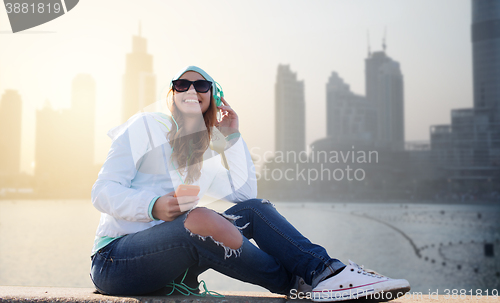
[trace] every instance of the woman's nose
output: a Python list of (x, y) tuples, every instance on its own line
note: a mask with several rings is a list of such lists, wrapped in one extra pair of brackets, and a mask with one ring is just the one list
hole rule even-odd
[(188, 87), (188, 92), (192, 93), (196, 93), (196, 91), (194, 87), (194, 85), (192, 82), (189, 88)]

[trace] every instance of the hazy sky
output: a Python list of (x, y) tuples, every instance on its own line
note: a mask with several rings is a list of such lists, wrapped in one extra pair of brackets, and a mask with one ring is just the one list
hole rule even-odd
[(65, 15), (47, 23), (20, 33), (12, 34), (4, 6), (0, 10), (0, 95), (7, 89), (16, 89), (23, 99), (23, 116), (22, 171), (31, 172), (34, 155), (35, 111), (48, 99), (55, 108), (69, 107), (71, 82), (78, 73), (88, 73), (95, 79), (97, 95), (96, 144), (96, 163), (103, 163), (110, 144), (106, 131), (119, 123), (122, 98), (122, 79), (125, 69), (125, 57), (131, 50), (132, 36), (138, 34), (139, 20), (142, 25), (142, 36), (147, 39), (148, 53), (152, 54), (158, 94), (176, 72), (186, 65), (197, 65), (203, 68), (223, 86), (227, 101), (239, 114), (241, 131), (250, 148), (262, 151), (274, 149), (274, 88), (278, 64), (290, 64), (291, 68), (305, 84), (307, 145), (326, 135), (325, 86), (332, 71), (337, 71), (355, 93), (365, 94), (364, 60), (367, 56), (367, 32), (369, 31), (372, 52), (380, 50), (385, 27), (387, 34), (387, 54), (401, 64), (405, 88), (405, 141), (429, 140), (429, 125), (450, 123), (450, 109), (472, 107), (472, 57), (470, 37), (471, 0), (412, 0), (244, 1), (177, 1), (155, 0), (128, 1), (118, 0), (84, 0)]

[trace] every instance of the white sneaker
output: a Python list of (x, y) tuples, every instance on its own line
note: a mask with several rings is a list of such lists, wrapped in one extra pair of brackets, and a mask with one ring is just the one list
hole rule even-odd
[(343, 301), (361, 298), (370, 299), (378, 301), (387, 301), (398, 298), (410, 290), (410, 286), (407, 280), (403, 279), (392, 279), (379, 274), (373, 271), (363, 269), (363, 266), (360, 266), (349, 260), (349, 264), (338, 274), (322, 281), (312, 290), (312, 302), (330, 302)]
[(298, 279), (297, 292), (307, 293), (311, 293), (312, 291), (312, 286), (306, 283), (303, 279), (299, 277)]

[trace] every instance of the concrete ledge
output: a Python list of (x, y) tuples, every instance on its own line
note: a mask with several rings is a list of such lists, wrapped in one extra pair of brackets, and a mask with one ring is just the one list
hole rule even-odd
[[(302, 303), (312, 302), (309, 300), (288, 300), (285, 296), (264, 292), (219, 292), (225, 296), (224, 298), (189, 296), (178, 295), (172, 296), (127, 296), (123, 297), (102, 295), (95, 292), (94, 288), (66, 288), (44, 287), (30, 287), (0, 286), (0, 303), (9, 302), (36, 302), (43, 303), (56, 302), (107, 303), (200, 303), (216, 303), (220, 302), (227, 303)], [(496, 303), (500, 303), (500, 297), (488, 296), (483, 296), (479, 297), (473, 296), (457, 297), (453, 298), (444, 294), (436, 295), (423, 294), (415, 297), (409, 296), (399, 298), (389, 302), (394, 303)], [(361, 299), (348, 301), (350, 303), (373, 303), (378, 301)]]
[(140, 302), (145, 303), (204, 303), (224, 302), (245, 303), (286, 303), (286, 297), (282, 295), (278, 295), (264, 292), (222, 292), (225, 298), (204, 297), (176, 295), (170, 296), (128, 296), (124, 297), (112, 296), (108, 296), (96, 293), (94, 288), (66, 288), (44, 287), (26, 287), (0, 286), (0, 302), (38, 302), (42, 303), (47, 302), (79, 302), (92, 303), (96, 302), (101, 303), (136, 303)]

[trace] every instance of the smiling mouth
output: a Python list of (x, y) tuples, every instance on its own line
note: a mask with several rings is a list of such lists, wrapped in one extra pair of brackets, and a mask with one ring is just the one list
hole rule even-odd
[(182, 101), (185, 103), (193, 103), (197, 104), (200, 103), (197, 99), (187, 99)]

